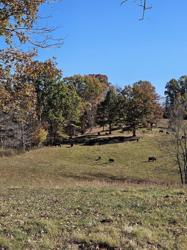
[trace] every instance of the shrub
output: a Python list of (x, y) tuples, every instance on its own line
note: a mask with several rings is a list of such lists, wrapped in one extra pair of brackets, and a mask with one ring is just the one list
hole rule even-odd
[(40, 127), (36, 129), (33, 136), (33, 141), (34, 145), (39, 146), (40, 146), (46, 141), (48, 133), (47, 130), (43, 129), (45, 128)]

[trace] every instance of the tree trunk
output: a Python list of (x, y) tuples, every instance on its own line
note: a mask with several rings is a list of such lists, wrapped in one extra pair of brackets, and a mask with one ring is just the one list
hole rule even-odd
[(22, 150), (25, 151), (26, 150), (25, 139), (24, 130), (24, 126), (21, 122), (21, 134), (22, 146)]
[(4, 149), (3, 139), (1, 137), (1, 149)]
[(181, 182), (182, 186), (184, 184), (183, 175), (182, 171), (183, 170), (179, 169)]
[(50, 127), (49, 131), (50, 139), (50, 144), (53, 145), (56, 143), (57, 133), (56, 127), (54, 123), (53, 125), (53, 122), (50, 122)]
[(112, 126), (110, 122), (109, 125), (109, 134), (112, 134)]
[(153, 127), (153, 123), (150, 123), (150, 129), (152, 132)]
[(184, 184), (187, 185), (187, 166), (184, 173)]
[(136, 137), (136, 130), (137, 129), (133, 128), (133, 136)]

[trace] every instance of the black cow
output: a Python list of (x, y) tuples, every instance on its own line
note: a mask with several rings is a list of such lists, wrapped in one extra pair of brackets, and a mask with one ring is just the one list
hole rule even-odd
[(153, 162), (157, 160), (155, 156), (150, 156), (152, 157), (148, 157), (148, 162)]
[(109, 162), (112, 163), (114, 162), (114, 159), (110, 158), (109, 157)]
[(181, 139), (187, 139), (187, 136), (182, 136)]

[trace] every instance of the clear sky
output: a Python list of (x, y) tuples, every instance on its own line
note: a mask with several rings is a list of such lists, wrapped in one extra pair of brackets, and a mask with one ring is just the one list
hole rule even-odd
[(44, 16), (52, 15), (54, 17), (44, 21), (53, 25), (61, 27), (55, 35), (64, 39), (64, 45), (59, 49), (49, 49), (40, 52), (40, 59), (44, 60), (55, 55), (59, 66), (64, 72), (64, 76), (69, 76), (75, 74), (80, 74), (97, 73), (106, 74), (112, 84), (122, 87), (127, 84), (133, 83), (139, 80), (149, 80), (155, 85), (159, 94), (163, 95), (166, 82), (172, 78), (178, 78), (182, 75), (187, 74), (187, 34), (186, 30), (187, 26), (187, 0), (155, 0), (148, 0), (153, 9), (146, 13), (144, 22), (137, 19), (141, 16), (141, 9), (135, 5), (133, 0), (128, 4), (120, 6), (120, 0), (64, 0), (59, 3), (43, 6), (40, 14)]

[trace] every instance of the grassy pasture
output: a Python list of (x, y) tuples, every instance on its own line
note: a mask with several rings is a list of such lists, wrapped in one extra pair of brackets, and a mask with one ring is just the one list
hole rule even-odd
[[(143, 138), (138, 142), (130, 142), (91, 146), (85, 146), (77, 145), (70, 149), (67, 145), (60, 147), (47, 147), (30, 151), (23, 154), (0, 158), (0, 250), (29, 249), (37, 250), (44, 249), (70, 249), (74, 250), (85, 249), (121, 250), (130, 249), (134, 250), (157, 249), (172, 249), (187, 250), (187, 240), (187, 190), (180, 187), (180, 180), (177, 169), (172, 158), (160, 147), (160, 141), (168, 140), (168, 135), (158, 133), (158, 129), (151, 132), (139, 133)], [(148, 157), (154, 155), (158, 158), (156, 162), (147, 162)], [(114, 158), (114, 162), (109, 164), (109, 158)], [(97, 160), (100, 155), (101, 159)]]
[[(143, 182), (150, 183), (180, 183), (180, 179), (178, 174), (178, 170), (170, 156), (166, 154), (159, 145), (160, 138), (164, 139), (168, 137), (165, 135), (159, 135), (158, 132), (150, 132), (137, 142), (128, 142), (104, 145), (86, 146), (77, 145), (70, 149), (67, 145), (60, 147), (46, 147), (15, 156), (9, 157), (4, 157), (0, 159), (0, 169), (1, 175), (0, 182), (0, 186), (5, 187), (57, 187), (59, 188), (79, 182), (103, 181), (139, 183)], [(153, 155), (157, 156), (157, 161), (153, 163), (148, 163), (148, 157)], [(114, 163), (109, 163), (109, 157), (114, 159)], [(97, 160), (100, 155), (101, 159), (97, 161)]]
[(159, 187), (137, 187), (125, 186), (123, 187), (87, 187), (56, 189), (15, 189), (1, 190), (0, 194), (1, 204), (0, 215), (1, 219), (0, 234), (0, 243), (1, 249), (98, 249), (109, 249), (113, 250), (126, 249), (169, 249), (167, 250), (175, 249), (186, 250), (187, 242), (187, 219), (186, 210), (187, 192), (184, 190)]

